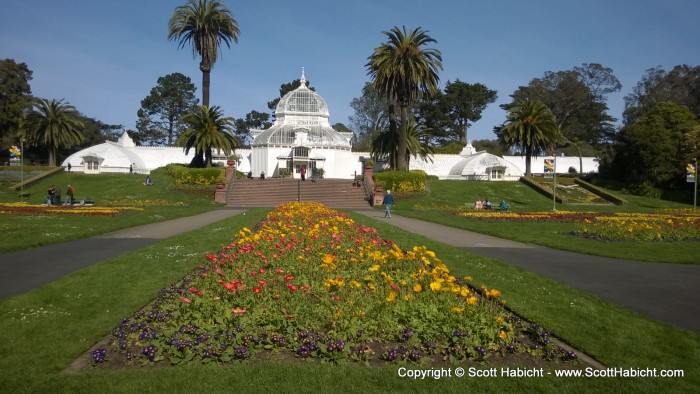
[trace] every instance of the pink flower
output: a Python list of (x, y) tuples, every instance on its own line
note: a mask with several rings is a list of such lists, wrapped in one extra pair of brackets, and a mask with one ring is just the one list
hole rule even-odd
[(285, 280), (290, 281), (294, 279), (295, 278), (291, 275), (286, 275), (285, 278)]
[(288, 283), (287, 286), (290, 290), (295, 291), (299, 290), (298, 289), (298, 286)]
[(243, 307), (239, 308), (231, 308), (231, 312), (235, 315), (241, 315), (245, 314), (247, 310), (246, 307)]
[(180, 297), (179, 300), (184, 303), (191, 304), (192, 301), (188, 298), (184, 297)]

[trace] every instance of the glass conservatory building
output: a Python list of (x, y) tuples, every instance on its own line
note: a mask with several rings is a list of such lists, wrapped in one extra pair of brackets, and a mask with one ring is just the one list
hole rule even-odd
[(302, 70), (300, 86), (282, 97), (275, 110), (275, 123), (267, 130), (250, 130), (253, 140), (249, 154), (250, 171), (256, 176), (263, 172), (268, 176), (278, 176), (282, 169), (298, 178), (302, 167), (306, 167), (306, 172), (310, 175), (313, 168), (322, 169), (325, 178), (353, 178), (355, 171), (359, 171), (361, 167), (359, 157), (351, 152), (351, 143), (352, 133), (339, 133), (330, 126), (328, 106), (321, 96), (307, 87), (305, 77)]

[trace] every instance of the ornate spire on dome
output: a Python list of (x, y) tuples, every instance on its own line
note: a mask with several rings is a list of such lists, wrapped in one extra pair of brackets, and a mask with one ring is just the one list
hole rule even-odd
[(468, 141), (467, 144), (460, 153), (460, 156), (465, 157), (473, 155), (477, 153), (475, 148), (472, 146), (471, 141)]
[(304, 67), (302, 67), (302, 72), (300, 80), (300, 87), (302, 86), (306, 87), (306, 81), (304, 73)]
[(119, 139), (118, 138), (117, 144), (127, 148), (131, 148), (136, 146), (133, 140), (131, 139), (126, 130), (125, 129), (122, 135)]

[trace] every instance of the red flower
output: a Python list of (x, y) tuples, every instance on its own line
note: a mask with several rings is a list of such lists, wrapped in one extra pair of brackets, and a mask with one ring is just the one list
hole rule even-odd
[(180, 297), (179, 300), (184, 303), (191, 304), (192, 301), (188, 298), (184, 297)]
[(258, 282), (261, 286), (261, 287), (265, 288), (267, 285), (267, 283), (263, 280), (258, 280)]
[(255, 293), (261, 293), (262, 291), (262, 287), (253, 287), (254, 294)]
[(299, 290), (298, 289), (298, 286), (288, 283), (287, 286), (290, 290), (295, 291)]
[(289, 281), (293, 280), (294, 277), (291, 275), (286, 275), (285, 278), (285, 280)]
[(275, 271), (280, 274), (282, 274), (286, 272), (282, 269), (278, 267), (274, 269), (276, 270)]
[(293, 315), (287, 315), (286, 318), (288, 319), (292, 319), (296, 317)]

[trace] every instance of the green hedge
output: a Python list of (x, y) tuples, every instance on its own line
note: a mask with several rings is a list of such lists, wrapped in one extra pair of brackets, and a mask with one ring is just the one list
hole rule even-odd
[(594, 194), (595, 194), (606, 200), (611, 202), (616, 205), (621, 205), (627, 201), (611, 193), (601, 189), (592, 184), (577, 178), (574, 182), (583, 188), (589, 191)]
[(173, 177), (177, 185), (215, 185), (216, 183), (223, 182), (225, 178), (225, 169), (220, 167), (204, 168), (189, 168), (180, 164), (170, 164), (153, 171), (159, 173), (164, 171)]
[(375, 173), (374, 178), (376, 184), (380, 184), (386, 190), (390, 190), (395, 193), (424, 193), (426, 190), (427, 180), (427, 176), (424, 171), (417, 170), (413, 171), (390, 171)]

